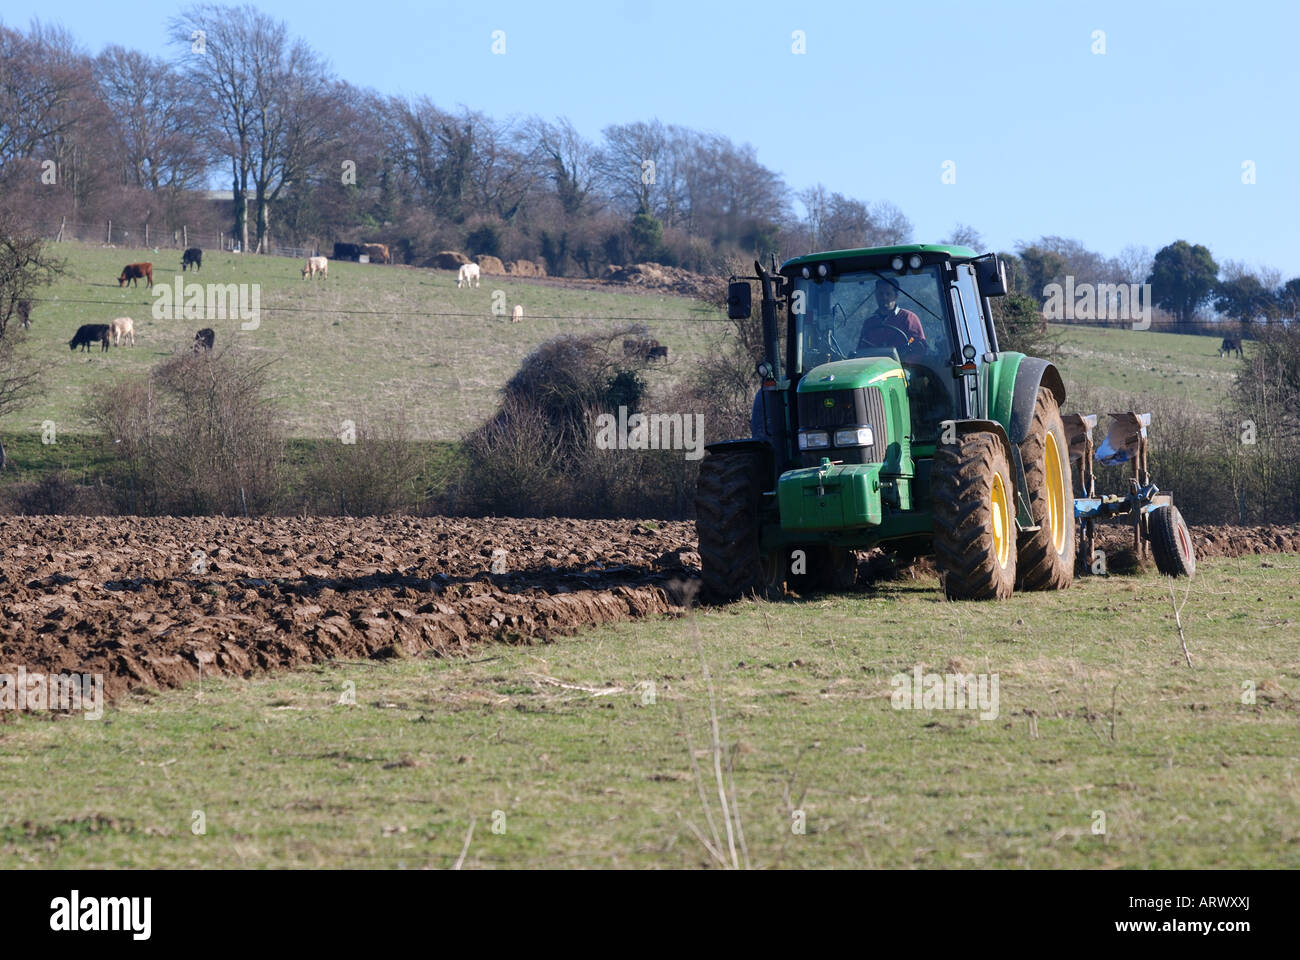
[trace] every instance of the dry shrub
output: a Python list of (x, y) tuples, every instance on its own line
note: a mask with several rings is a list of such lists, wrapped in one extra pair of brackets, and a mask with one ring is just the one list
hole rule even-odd
[(410, 422), (404, 411), (397, 414), (356, 423), (354, 442), (330, 442), (320, 447), (320, 457), (307, 476), (308, 496), (316, 502), (318, 512), (328, 514), (334, 512), (355, 516), (387, 514), (418, 511), (426, 497), (421, 481), (426, 466), (421, 446), (414, 441)]
[(120, 494), (130, 512), (190, 515), (270, 512), (279, 500), (284, 445), (279, 410), (269, 391), (266, 362), (259, 363), (229, 350), (176, 355), (155, 367), (146, 380), (124, 382), (103, 387), (93, 395), (88, 414), (106, 445), (117, 457)]

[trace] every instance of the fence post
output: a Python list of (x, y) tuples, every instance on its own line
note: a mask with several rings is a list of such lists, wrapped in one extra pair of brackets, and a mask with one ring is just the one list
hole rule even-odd
[(112, 227), (112, 222), (110, 218), (107, 222), (107, 236), (106, 243), (111, 245)]
[(182, 230), (182, 236), (184, 249), (188, 249), (188, 244), (187, 225), (183, 225)]
[(60, 227), (56, 238), (56, 242), (62, 242), (64, 230), (66, 223), (66, 215), (62, 217)]
[(149, 225), (147, 222), (144, 226), (144, 233), (145, 243), (146, 249), (149, 245)]
[(224, 230), (219, 233), (219, 242), (218, 246), (220, 250), (224, 251)]

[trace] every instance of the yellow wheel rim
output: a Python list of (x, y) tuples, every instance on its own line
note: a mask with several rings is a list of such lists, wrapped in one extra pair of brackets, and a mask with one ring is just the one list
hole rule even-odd
[(1066, 484), (1062, 467), (1062, 460), (1057, 442), (1053, 433), (1049, 430), (1046, 434), (1045, 459), (1048, 511), (1047, 524), (1055, 552), (1059, 555), (1065, 550), (1067, 533)]
[(999, 568), (1005, 569), (1009, 563), (1010, 541), (1010, 514), (1008, 508), (1009, 502), (1001, 473), (994, 473), (991, 494), (993, 542)]

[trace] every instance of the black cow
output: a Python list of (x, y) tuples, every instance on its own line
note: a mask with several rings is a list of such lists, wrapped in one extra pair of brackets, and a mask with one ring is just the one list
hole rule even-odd
[(196, 353), (202, 350), (213, 350), (215, 339), (215, 332), (210, 328), (204, 328), (197, 332), (194, 338), (193, 349)]
[(79, 345), (88, 353), (92, 345), (97, 342), (101, 344), (101, 352), (108, 351), (111, 339), (111, 327), (107, 324), (86, 324), (79, 327), (73, 339), (69, 342), (70, 350), (74, 351)]
[(24, 329), (30, 329), (30, 313), (32, 305), (31, 301), (26, 299), (17, 301), (16, 306), (16, 310), (19, 321)]
[(1218, 352), (1221, 359), (1226, 353), (1229, 354), (1235, 352), (1239, 358), (1244, 356), (1240, 339), (1228, 338), (1224, 337)]
[(363, 252), (361, 245), (352, 243), (344, 243), (336, 242), (334, 245), (332, 259), (358, 261)]
[(181, 266), (184, 272), (191, 264), (195, 267), (196, 271), (201, 270), (202, 252), (201, 248), (187, 248), (184, 252)]
[(668, 346), (664, 346), (656, 344), (650, 347), (647, 356), (647, 360), (652, 361), (658, 359), (662, 359), (666, 361), (668, 358)]

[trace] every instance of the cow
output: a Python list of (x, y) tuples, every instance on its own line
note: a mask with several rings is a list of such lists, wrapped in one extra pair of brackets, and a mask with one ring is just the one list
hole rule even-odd
[(1224, 337), (1219, 349), (1219, 357), (1221, 358), (1226, 354), (1236, 353), (1238, 357), (1244, 357), (1240, 339), (1228, 338)]
[(358, 260), (362, 252), (361, 246), (357, 244), (336, 242), (333, 249), (333, 259), (338, 260), (349, 260), (354, 261)]
[(129, 338), (130, 346), (134, 346), (134, 339), (133, 322), (131, 318), (127, 317), (122, 317), (114, 319), (110, 322), (110, 326), (114, 341), (113, 346), (121, 346), (123, 338)]
[(478, 264), (472, 263), (467, 263), (460, 266), (458, 274), (457, 288), (467, 287), (471, 285), (476, 288), (479, 286), (480, 276), (480, 268)]
[(181, 267), (184, 272), (191, 265), (195, 267), (196, 271), (201, 270), (202, 250), (197, 248), (187, 248), (184, 252)]
[(302, 271), (303, 280), (309, 277), (314, 277), (318, 274), (323, 278), (327, 278), (328, 272), (328, 259), (322, 256), (309, 257)]
[(668, 346), (664, 346), (656, 344), (650, 347), (647, 354), (647, 360), (652, 361), (658, 359), (662, 359), (666, 361), (668, 358)]
[(84, 324), (79, 327), (73, 338), (69, 342), (70, 350), (75, 351), (79, 345), (83, 348), (87, 353), (95, 342), (101, 344), (101, 353), (109, 349), (111, 338), (111, 326), (107, 324)]
[(516, 304), (513, 308), (511, 320), (513, 322), (518, 322), (522, 321), (524, 314), (524, 310), (521, 304)]
[(210, 328), (204, 328), (196, 332), (193, 343), (192, 349), (196, 353), (202, 350), (213, 350), (215, 339), (215, 332)]
[(153, 286), (152, 271), (152, 263), (127, 264), (123, 269), (118, 279), (120, 288), (130, 282), (138, 287), (138, 279), (146, 279), (148, 288)]
[(361, 253), (367, 255), (371, 263), (385, 264), (390, 262), (390, 255), (387, 245), (372, 243), (360, 244), (361, 249)]
[(24, 330), (30, 330), (30, 315), (32, 304), (30, 300), (23, 299), (16, 302), (16, 312), (19, 320)]

